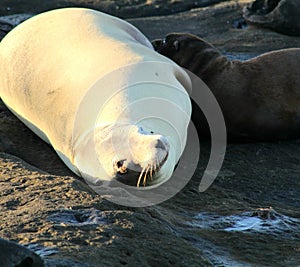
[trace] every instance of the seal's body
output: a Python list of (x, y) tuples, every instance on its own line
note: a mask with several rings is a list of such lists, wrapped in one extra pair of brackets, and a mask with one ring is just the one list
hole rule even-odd
[[(100, 12), (78, 8), (68, 8), (47, 12), (36, 16), (24, 22), (8, 34), (0, 44), (0, 96), (12, 112), (17, 116), (32, 130), (45, 141), (50, 143), (68, 167), (77, 174), (91, 181), (119, 179), (129, 184), (140, 185), (158, 184), (170, 178), (175, 165), (183, 151), (189, 117), (191, 110), (190, 102), (187, 92), (191, 83), (188, 76), (173, 62), (154, 52), (151, 44), (143, 34), (127, 22)], [(157, 112), (156, 101), (146, 102), (149, 98), (171, 101), (182, 108), (172, 115)], [(162, 122), (165, 118), (179, 127), (176, 132)]]
[[(211, 45), (198, 37), (190, 34), (169, 34), (164, 40), (157, 40), (153, 42), (154, 46), (159, 53), (168, 57), (173, 60), (178, 64), (194, 73), (202, 79), (208, 86), (215, 96), (219, 103), (223, 112), (227, 128), (228, 135), (231, 139), (246, 140), (266, 140), (296, 138), (300, 136), (300, 48), (286, 49), (267, 53), (243, 62), (235, 60), (231, 61), (221, 55), (219, 51)], [(197, 114), (193, 114), (192, 119), (198, 116)]]

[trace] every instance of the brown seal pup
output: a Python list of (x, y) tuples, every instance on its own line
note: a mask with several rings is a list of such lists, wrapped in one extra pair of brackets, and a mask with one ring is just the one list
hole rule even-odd
[[(167, 35), (164, 40), (154, 40), (152, 43), (157, 51), (161, 54), (171, 59), (181, 66), (189, 70), (198, 76), (206, 83), (213, 93), (221, 106), (227, 127), (228, 135), (231, 140), (267, 140), (299, 138), (300, 136), (300, 48), (284, 49), (267, 53), (243, 62), (235, 60), (231, 61), (224, 56), (213, 46), (195, 35), (175, 33)], [(197, 124), (200, 116), (194, 110), (192, 118)]]

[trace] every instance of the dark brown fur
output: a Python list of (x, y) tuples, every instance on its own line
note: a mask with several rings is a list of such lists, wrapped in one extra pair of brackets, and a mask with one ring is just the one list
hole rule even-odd
[[(239, 61), (231, 61), (224, 57), (213, 46), (196, 36), (189, 34), (170, 34), (163, 40), (156, 40), (152, 42), (157, 51), (171, 59), (181, 66), (189, 70), (198, 76), (206, 83), (217, 99), (222, 109), (226, 124), (229, 138), (241, 140), (267, 140), (299, 138), (300, 136), (300, 48), (287, 49), (275, 51), (261, 55), (255, 58), (243, 62)], [(193, 120), (197, 122), (199, 115), (194, 111), (193, 116)]]

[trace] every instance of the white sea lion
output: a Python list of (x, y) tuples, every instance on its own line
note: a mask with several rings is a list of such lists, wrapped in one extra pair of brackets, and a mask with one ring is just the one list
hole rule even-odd
[(137, 28), (122, 20), (94, 10), (78, 8), (67, 8), (47, 12), (36, 16), (24, 22), (11, 31), (0, 43), (0, 97), (13, 113), (42, 139), (52, 145), (60, 157), (71, 170), (91, 182), (119, 180), (129, 185), (155, 187), (169, 179), (184, 149), (188, 125), (191, 113), (191, 103), (187, 92), (191, 86), (189, 77), (177, 64), (155, 52), (150, 42)]

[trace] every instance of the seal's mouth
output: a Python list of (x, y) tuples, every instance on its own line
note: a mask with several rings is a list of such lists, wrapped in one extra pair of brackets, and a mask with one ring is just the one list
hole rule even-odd
[[(139, 164), (135, 164), (131, 163), (131, 169), (130, 167), (126, 168), (123, 166), (117, 171), (116, 176), (116, 180), (130, 186), (141, 187), (139, 186), (144, 186), (144, 187), (152, 185), (157, 179), (157, 174), (161, 168), (167, 160), (168, 156), (168, 152), (166, 151), (165, 155), (162, 160), (154, 162), (148, 163), (145, 167), (141, 167)], [(120, 163), (122, 161), (119, 161), (119, 165)]]
[[(157, 162), (157, 164), (151, 164), (147, 166), (143, 169), (142, 170), (137, 181), (136, 186), (137, 187), (139, 187), (142, 181), (143, 186), (146, 186), (148, 178), (150, 179), (150, 185), (152, 180), (153, 174), (155, 175), (156, 171), (157, 173), (166, 161), (168, 157), (168, 153), (166, 153), (166, 154), (162, 161), (161, 162)], [(142, 180), (143, 177), (143, 182)]]

